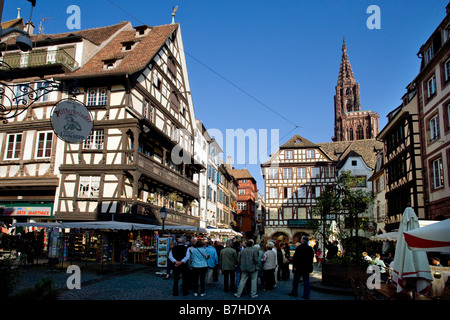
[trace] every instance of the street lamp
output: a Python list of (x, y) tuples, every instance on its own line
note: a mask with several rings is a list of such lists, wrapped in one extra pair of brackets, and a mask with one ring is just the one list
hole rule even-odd
[(167, 210), (165, 206), (163, 206), (160, 210), (160, 214), (162, 221), (162, 234), (164, 234), (164, 228), (165, 220), (167, 217)]

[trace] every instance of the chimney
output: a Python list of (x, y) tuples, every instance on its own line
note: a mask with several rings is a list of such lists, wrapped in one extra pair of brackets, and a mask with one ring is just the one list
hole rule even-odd
[(227, 168), (232, 169), (232, 164), (233, 158), (230, 156), (228, 156), (226, 160), (226, 162)]
[(30, 21), (25, 24), (24, 31), (27, 31), (30, 36), (33, 35), (34, 29), (34, 24)]

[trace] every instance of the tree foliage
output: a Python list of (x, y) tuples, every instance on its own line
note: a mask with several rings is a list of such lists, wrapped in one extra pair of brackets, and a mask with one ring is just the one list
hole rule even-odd
[[(322, 220), (321, 224), (316, 224), (316, 233), (322, 234), (323, 239), (328, 239), (333, 236), (339, 239), (344, 248), (344, 254), (342, 258), (346, 261), (356, 262), (360, 260), (362, 248), (360, 238), (358, 232), (364, 228), (363, 220), (359, 217), (375, 202), (375, 194), (370, 191), (365, 191), (357, 187), (363, 178), (352, 176), (351, 171), (341, 171), (338, 177), (335, 190), (328, 190), (324, 192), (316, 199), (318, 204), (317, 213), (321, 216)], [(336, 223), (336, 230), (331, 230), (326, 218), (334, 215)]]

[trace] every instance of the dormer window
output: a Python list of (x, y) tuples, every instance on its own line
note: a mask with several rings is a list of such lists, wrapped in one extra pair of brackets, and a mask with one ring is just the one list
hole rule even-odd
[(127, 42), (122, 42), (122, 51), (130, 51), (134, 49), (138, 42), (132, 41), (125, 41)]
[(103, 60), (104, 64), (103, 68), (106, 70), (108, 70), (116, 68), (118, 64), (119, 60), (117, 59), (111, 59), (107, 60)]
[(433, 57), (433, 47), (431, 44), (430, 46), (425, 52), (425, 63), (426, 63), (430, 62)]
[(146, 25), (142, 25), (144, 26), (138, 26), (134, 28), (136, 31), (135, 37), (141, 37), (145, 36), (150, 32), (152, 28)]
[(445, 42), (450, 39), (450, 25), (446, 25), (448, 26), (444, 29), (444, 35), (443, 42)]

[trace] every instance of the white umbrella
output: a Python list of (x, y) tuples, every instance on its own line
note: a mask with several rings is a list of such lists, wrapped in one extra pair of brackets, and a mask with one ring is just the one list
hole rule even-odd
[(409, 249), (413, 250), (437, 251), (446, 252), (450, 252), (450, 218), (445, 220), (441, 221), (416, 230), (409, 231), (404, 233), (405, 239), (408, 245)]
[(409, 292), (415, 290), (420, 294), (425, 294), (429, 291), (432, 278), (427, 256), (425, 251), (411, 251), (408, 247), (404, 237), (404, 232), (420, 228), (418, 218), (411, 207), (407, 207), (404, 212), (400, 223), (394, 259), (394, 265), (392, 277), (393, 281), (397, 286), (397, 292)]

